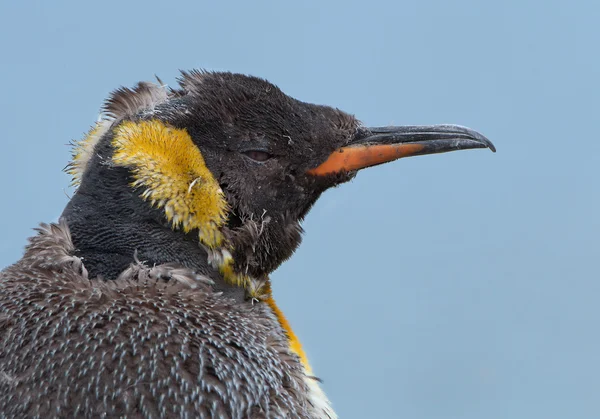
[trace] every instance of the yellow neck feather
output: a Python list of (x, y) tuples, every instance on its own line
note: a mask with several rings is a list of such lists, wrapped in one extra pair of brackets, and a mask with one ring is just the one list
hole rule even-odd
[(110, 127), (112, 122), (107, 120), (100, 120), (95, 124), (81, 140), (73, 143), (72, 160), (66, 168), (66, 172), (72, 176), (72, 180), (71, 185), (77, 187), (81, 184), (81, 179), (94, 152), (94, 148), (98, 142)]
[(298, 356), (306, 371), (307, 375), (312, 375), (312, 370), (307, 357), (299, 340), (293, 331), (289, 322), (281, 310), (277, 305), (272, 295), (272, 292), (269, 280), (265, 286), (265, 293), (266, 297), (263, 301), (269, 306), (275, 315), (280, 325), (287, 335), (289, 342), (289, 349)]

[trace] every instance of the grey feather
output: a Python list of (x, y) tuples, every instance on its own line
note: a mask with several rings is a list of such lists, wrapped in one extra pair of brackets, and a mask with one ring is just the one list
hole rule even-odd
[(117, 120), (135, 115), (145, 110), (153, 110), (154, 107), (165, 101), (169, 98), (169, 93), (164, 85), (158, 85), (148, 82), (139, 82), (133, 89), (122, 87), (114, 91), (105, 102), (102, 110), (109, 118)]
[(270, 309), (263, 303), (235, 303), (213, 291), (206, 281), (189, 269), (168, 265), (148, 267), (137, 261), (115, 281), (90, 280), (81, 259), (75, 257), (68, 227), (63, 224), (42, 225), (37, 236), (32, 238), (23, 258), (0, 273), (0, 417), (113, 417), (122, 416), (145, 417), (268, 418), (307, 418), (316, 416), (308, 397), (307, 378), (297, 356), (290, 353), (285, 335)]

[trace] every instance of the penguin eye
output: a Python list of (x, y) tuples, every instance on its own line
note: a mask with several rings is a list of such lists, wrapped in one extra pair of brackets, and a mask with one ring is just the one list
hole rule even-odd
[(244, 154), (251, 159), (258, 162), (262, 162), (266, 161), (272, 157), (272, 155), (264, 151), (256, 150), (249, 150), (242, 153)]

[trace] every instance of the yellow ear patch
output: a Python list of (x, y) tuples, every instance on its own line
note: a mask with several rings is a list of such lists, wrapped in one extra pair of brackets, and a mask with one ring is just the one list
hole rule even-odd
[(220, 228), (226, 220), (227, 204), (223, 192), (212, 174), (207, 167), (199, 149), (193, 142), (186, 130), (174, 128), (156, 120), (135, 122), (125, 121), (115, 128), (112, 144), (115, 149), (113, 160), (116, 165), (131, 169), (134, 179), (132, 186), (144, 188), (141, 196), (154, 206), (164, 209), (167, 218), (175, 228), (180, 228), (186, 233), (198, 228), (200, 241), (211, 248), (219, 247), (223, 240)]

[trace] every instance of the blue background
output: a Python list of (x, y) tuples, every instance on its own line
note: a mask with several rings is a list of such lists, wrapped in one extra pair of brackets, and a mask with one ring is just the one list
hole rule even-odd
[(397, 2), (306, 1), (300, 2), (95, 2), (0, 2), (0, 99), (1, 147), (0, 267), (18, 260), (28, 237), (39, 222), (56, 220), (67, 201), (69, 177), (60, 171), (70, 159), (69, 140), (80, 138), (95, 120), (101, 103), (110, 90), (158, 75), (172, 85), (180, 69), (202, 68), (249, 73), (269, 79), (289, 94), (304, 101), (333, 105), (354, 114), (367, 125), (456, 123), (478, 129), (494, 141), (499, 151), (476, 150), (406, 159), (361, 172), (353, 182), (325, 193), (304, 223), (306, 238), (295, 256), (273, 275), (275, 296), (300, 337), (341, 418), (600, 418), (600, 276), (598, 272), (600, 217), (600, 81), (600, 9), (596, 1), (434, 1), (413, 0)]

